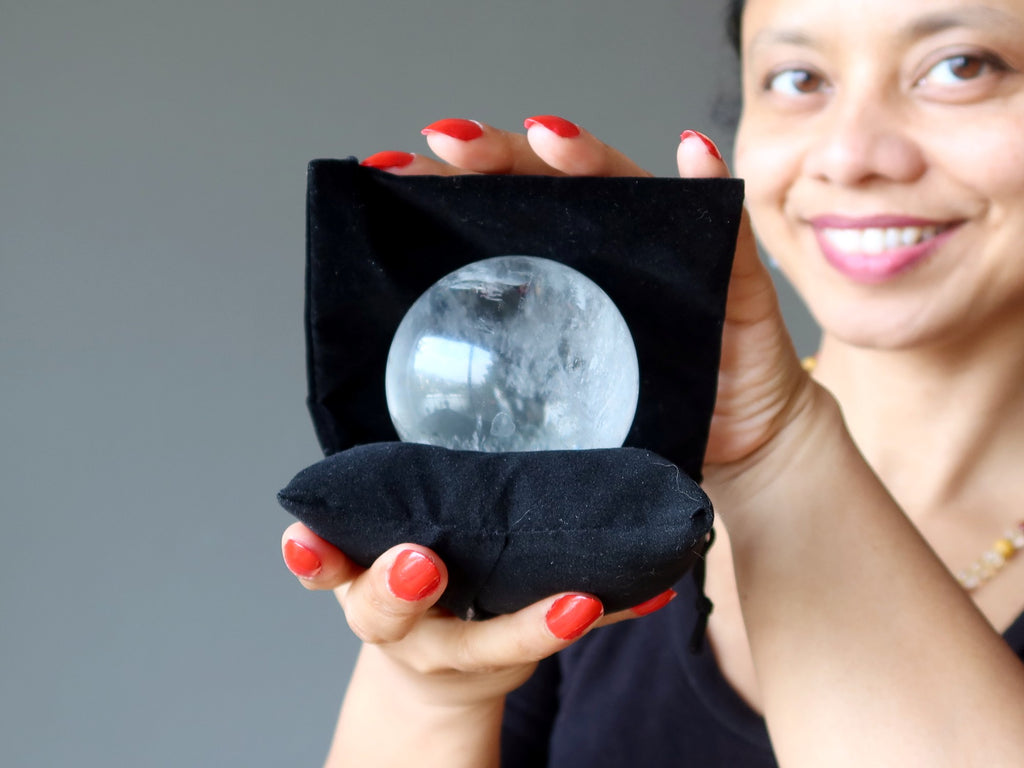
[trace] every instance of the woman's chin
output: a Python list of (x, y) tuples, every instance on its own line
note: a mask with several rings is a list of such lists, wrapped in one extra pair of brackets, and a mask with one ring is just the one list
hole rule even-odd
[(868, 306), (863, 302), (813, 301), (809, 303), (809, 310), (821, 329), (824, 336), (830, 339), (855, 348), (890, 351), (922, 349), (930, 347), (944, 338), (948, 339), (949, 329), (940, 319), (931, 317), (920, 307), (916, 308), (892, 306), (897, 302), (886, 302), (886, 307)]

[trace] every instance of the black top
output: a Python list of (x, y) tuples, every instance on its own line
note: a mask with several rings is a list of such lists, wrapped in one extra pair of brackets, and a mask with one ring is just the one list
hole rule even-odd
[[(622, 622), (591, 633), (558, 655), (541, 663), (532, 679), (508, 697), (502, 744), (502, 764), (510, 768), (556, 768), (687, 767), (742, 766), (746, 768), (776, 767), (764, 719), (750, 708), (724, 679), (707, 644), (702, 652), (694, 654), (687, 650), (696, 617), (697, 588), (688, 577), (676, 588), (680, 595), (665, 608), (641, 620)], [(1024, 661), (1024, 614), (1003, 635), (1011, 646)]]

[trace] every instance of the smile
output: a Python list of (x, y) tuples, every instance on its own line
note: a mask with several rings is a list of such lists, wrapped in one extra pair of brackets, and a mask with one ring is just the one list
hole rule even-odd
[(836, 270), (847, 278), (860, 283), (875, 284), (888, 281), (925, 262), (953, 235), (961, 222), (936, 222), (916, 220), (894, 216), (879, 216), (859, 221), (837, 216), (823, 216), (811, 222), (817, 242), (826, 261)]
[(948, 230), (950, 225), (942, 226), (922, 226), (851, 228), (823, 228), (819, 231), (822, 238), (836, 250), (847, 253), (872, 255), (918, 245), (928, 241)]

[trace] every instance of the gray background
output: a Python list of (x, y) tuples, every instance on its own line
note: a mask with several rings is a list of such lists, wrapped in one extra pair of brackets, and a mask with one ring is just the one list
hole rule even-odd
[[(441, 116), (467, 116), (514, 128), (528, 115), (553, 112), (580, 122), (657, 173), (673, 175), (676, 138), (683, 128), (704, 129), (728, 148), (727, 130), (710, 119), (716, 93), (731, 82), (734, 68), (722, 42), (719, 3), (654, 0), (637, 9), (616, 0), (436, 0), (428, 4), (363, 0), (270, 2), (115, 0), (2, 0), (0, 15), (0, 479), (3, 490), (3, 554), (0, 558), (0, 766), (140, 766), (317, 765), (323, 757), (356, 645), (330, 595), (302, 591), (279, 561), (279, 535), (289, 520), (273, 500), (276, 489), (320, 455), (305, 411), (302, 312), (305, 163), (315, 156), (368, 155), (380, 149), (426, 150), (417, 130)], [(787, 298), (803, 352), (814, 346), (814, 329)]]

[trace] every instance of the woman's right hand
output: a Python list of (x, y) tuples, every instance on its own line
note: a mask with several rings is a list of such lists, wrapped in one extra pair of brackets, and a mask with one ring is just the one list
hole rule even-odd
[(343, 609), (350, 628), (359, 639), (383, 653), (392, 665), (391, 678), (404, 678), (403, 688), (425, 701), (446, 706), (471, 706), (495, 700), (525, 682), (536, 662), (566, 647), (604, 616), (600, 601), (589, 595), (570, 593), (549, 597), (516, 613), (478, 622), (462, 621), (434, 605), (447, 587), (447, 571), (441, 559), (428, 548), (414, 544), (400, 544), (383, 553), (367, 570), (356, 565), (345, 554), (300, 523), (294, 523), (283, 533), (282, 552), (286, 564), (307, 590), (333, 590)]
[(413, 758), (418, 768), (498, 765), (504, 696), (529, 678), (537, 661), (567, 646), (602, 619), (602, 603), (590, 595), (568, 594), (549, 597), (516, 613), (478, 622), (463, 621), (434, 605), (447, 586), (446, 566), (433, 551), (415, 544), (398, 545), (385, 552), (366, 570), (300, 523), (294, 523), (283, 533), (282, 550), (286, 564), (308, 590), (333, 590), (355, 635), (364, 642), (348, 686), (327, 764), (331, 768), (346, 766), (407, 766)]

